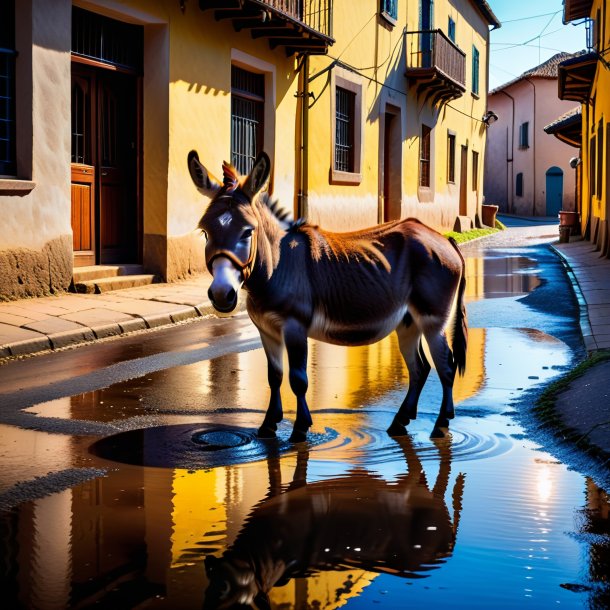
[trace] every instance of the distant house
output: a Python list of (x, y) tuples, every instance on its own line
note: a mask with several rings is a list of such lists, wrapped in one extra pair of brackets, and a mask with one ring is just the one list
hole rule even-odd
[(544, 128), (559, 117), (574, 110), (574, 102), (560, 100), (557, 93), (558, 64), (582, 53), (572, 54), (562, 52), (555, 55), (545, 62), (525, 72), (517, 78), (491, 91), (488, 97), (488, 108), (498, 116), (498, 120), (488, 129), (488, 141), (485, 162), (484, 194), (486, 203), (499, 205), (501, 211), (514, 214), (533, 216), (556, 216), (559, 210), (575, 210), (575, 172), (570, 165), (570, 159), (575, 156), (574, 148), (565, 142), (559, 142), (545, 133)]
[(593, 243), (603, 256), (610, 257), (610, 65), (607, 52), (610, 48), (610, 17), (607, 0), (564, 0), (563, 23), (584, 19), (587, 20), (587, 52), (562, 62), (558, 69), (558, 96), (567, 103), (579, 103), (579, 119), (568, 120), (560, 116), (548, 130), (561, 140), (568, 141), (580, 147), (580, 162), (577, 166), (580, 176), (578, 205), (576, 209), (579, 213), (582, 235)]

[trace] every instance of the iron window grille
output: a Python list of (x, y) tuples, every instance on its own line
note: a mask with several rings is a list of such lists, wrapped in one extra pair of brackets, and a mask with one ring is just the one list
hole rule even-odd
[(419, 186), (424, 187), (430, 187), (430, 169), (431, 149), (430, 145), (431, 137), (431, 128), (422, 124), (420, 144), (420, 163)]
[(0, 175), (16, 176), (16, 117), (15, 94), (15, 68), (16, 62), (14, 0), (0, 0), (0, 13), (2, 17), (0, 21)]
[(263, 148), (264, 106), (264, 97), (265, 79), (264, 74), (254, 73), (232, 65), (231, 72), (231, 161), (240, 174), (248, 174), (252, 168), (256, 158)]
[(335, 142), (335, 170), (347, 172), (355, 172), (354, 158), (355, 138), (355, 103), (356, 93), (337, 86), (336, 91), (335, 120), (336, 125)]
[(143, 26), (134, 25), (96, 14), (73, 6), (72, 13), (72, 53), (78, 56), (103, 62), (137, 73), (142, 73), (143, 58), (142, 54), (143, 42)]

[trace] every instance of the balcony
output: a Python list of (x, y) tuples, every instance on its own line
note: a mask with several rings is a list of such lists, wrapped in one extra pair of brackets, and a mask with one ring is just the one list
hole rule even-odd
[(332, 37), (332, 0), (199, 0), (199, 6), (202, 11), (214, 10), (215, 19), (219, 21), (229, 19), (237, 32), (248, 30), (254, 39), (266, 38), (271, 48), (284, 47), (287, 57), (296, 53), (325, 54), (334, 41)]
[(442, 104), (459, 97), (466, 91), (465, 78), (466, 55), (440, 30), (421, 30), (406, 33), (406, 43), (407, 65), (406, 75), (411, 85), (416, 85), (418, 96), (422, 95), (434, 105), (438, 103)]
[(564, 61), (558, 65), (558, 97), (563, 100), (568, 100), (586, 103), (589, 101), (597, 66), (598, 54), (594, 52), (583, 53), (584, 52)]

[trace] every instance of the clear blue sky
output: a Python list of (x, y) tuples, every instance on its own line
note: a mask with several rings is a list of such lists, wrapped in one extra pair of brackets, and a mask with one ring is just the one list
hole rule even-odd
[(537, 0), (528, 2), (524, 0), (487, 0), (503, 27), (491, 32), (490, 77), (490, 90), (518, 76), (526, 70), (538, 65), (560, 51), (574, 52), (585, 48), (585, 25), (563, 25), (562, 20), (563, 7), (562, 0)]

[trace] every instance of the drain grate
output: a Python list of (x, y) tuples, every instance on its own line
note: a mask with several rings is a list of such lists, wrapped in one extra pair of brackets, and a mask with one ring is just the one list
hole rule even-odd
[(208, 430), (198, 431), (193, 434), (192, 439), (196, 444), (200, 445), (201, 449), (205, 451), (215, 451), (219, 450), (239, 447), (247, 444), (251, 442), (252, 438), (247, 435), (234, 430), (214, 430)]

